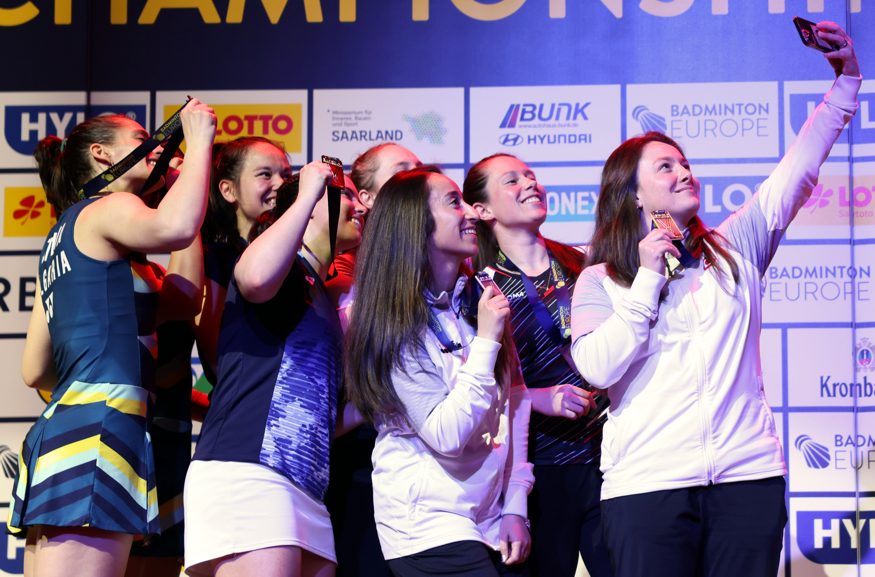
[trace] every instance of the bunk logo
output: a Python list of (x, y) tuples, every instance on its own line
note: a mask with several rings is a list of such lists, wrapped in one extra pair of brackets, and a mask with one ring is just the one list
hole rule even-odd
[(3, 237), (45, 237), (56, 221), (54, 210), (47, 202), (45, 192), (40, 187), (6, 187), (4, 196)]
[(512, 103), (508, 108), (498, 128), (508, 129), (536, 124), (538, 128), (549, 128), (555, 125), (574, 127), (579, 122), (589, 121), (587, 110), (591, 102), (554, 102), (550, 103)]
[[(302, 151), (302, 113), (303, 107), (301, 103), (289, 103), (285, 104), (217, 104), (212, 106), (217, 116), (216, 137), (220, 142), (248, 136), (260, 136), (281, 143), (287, 153), (298, 153)], [(175, 112), (177, 106), (165, 106), (164, 113), (166, 119)]]
[(522, 130), (527, 131), (524, 135), (516, 132), (500, 134), (498, 139), (501, 146), (516, 146), (523, 144), (539, 146), (546, 145), (572, 145), (591, 144), (594, 136), (584, 124), (590, 121), (590, 107), (593, 102), (563, 101), (564, 102), (511, 103), (506, 110), (498, 128), (502, 130)]
[(119, 104), (91, 105), (90, 109), (84, 105), (10, 105), (5, 107), (4, 114), (5, 127), (4, 135), (9, 147), (20, 154), (31, 156), (39, 141), (49, 135), (56, 135), (63, 139), (79, 123), (90, 117), (111, 113), (123, 114), (147, 127), (146, 105)]
[[(875, 144), (875, 92), (862, 92), (858, 95), (859, 109), (848, 125), (854, 127), (854, 144)], [(800, 129), (813, 111), (823, 100), (823, 93), (796, 93), (789, 95), (789, 117), (790, 127), (794, 134), (798, 134)], [(837, 142), (847, 143), (847, 128)]]
[(875, 564), (875, 511), (859, 511), (859, 518), (856, 511), (797, 511), (796, 516), (796, 539), (800, 550), (806, 558), (818, 564), (831, 565), (856, 565), (858, 550), (863, 565)]

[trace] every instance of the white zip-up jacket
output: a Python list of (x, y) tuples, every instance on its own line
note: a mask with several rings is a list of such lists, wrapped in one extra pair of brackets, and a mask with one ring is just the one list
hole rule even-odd
[(402, 351), (402, 368), (392, 372), (392, 383), (410, 418), (409, 424), (400, 415), (377, 423), (378, 436), (372, 456), (375, 518), (384, 558), (399, 558), (450, 543), (474, 540), (498, 549), (501, 515), (515, 514), (527, 519), (527, 497), (534, 480), (527, 454), (527, 440), (531, 403), (521, 378), (517, 376), (512, 386), (501, 387), (495, 380), (495, 365), (500, 343), (477, 337), (475, 329), (458, 315), (460, 294), (466, 281), (460, 277), (451, 299), (445, 292), (435, 298), (425, 295), (449, 339), (466, 345), (453, 353), (441, 352), (442, 346), (430, 329), (424, 332), (425, 351)]
[(628, 495), (718, 483), (761, 479), (786, 474), (781, 445), (763, 389), (759, 342), (766, 271), (784, 231), (809, 197), (816, 183), (820, 167), (843, 128), (857, 110), (856, 95), (863, 79), (840, 76), (801, 130), (794, 144), (748, 203), (719, 226), (741, 275), (736, 286), (727, 266), (721, 278), (712, 268), (693, 267), (666, 284), (666, 278), (642, 266), (629, 289), (610, 280), (603, 263), (585, 269), (577, 282), (572, 301), (573, 359), (586, 380), (595, 387), (607, 388), (611, 404), (602, 442), (603, 500)]

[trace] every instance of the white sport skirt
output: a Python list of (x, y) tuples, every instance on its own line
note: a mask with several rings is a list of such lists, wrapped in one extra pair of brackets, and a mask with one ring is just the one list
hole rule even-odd
[(277, 546), (296, 546), (336, 563), (334, 540), (329, 513), (325, 505), (305, 493), (284, 476), (266, 466), (250, 463), (218, 461), (193, 461), (188, 469), (184, 492), (186, 573), (193, 576), (211, 575), (209, 562), (231, 555)]

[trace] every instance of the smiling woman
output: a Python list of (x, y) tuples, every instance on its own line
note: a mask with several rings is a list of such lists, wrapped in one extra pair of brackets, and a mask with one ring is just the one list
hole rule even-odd
[[(831, 89), (814, 110), (780, 163), (747, 203), (712, 231), (698, 218), (699, 186), (679, 145), (655, 131), (623, 142), (607, 159), (603, 172), (590, 265), (579, 277), (572, 301), (573, 358), (582, 375), (596, 387), (607, 390), (611, 402), (602, 445), (602, 509), (606, 539), (618, 577), (773, 576), (778, 569), (786, 514), (783, 452), (764, 390), (759, 343), (766, 272), (786, 228), (810, 196), (832, 146), (857, 109), (856, 97), (862, 81), (851, 41), (836, 23), (820, 22), (816, 34), (842, 48), (825, 54), (837, 76)], [(684, 233), (677, 239), (658, 223), (671, 213)], [(671, 258), (682, 261), (677, 269)]]
[(533, 481), (526, 448), (529, 404), (518, 377), (512, 345), (503, 333), (509, 306), (504, 296), (487, 287), (477, 304), (477, 321), (463, 313), (467, 279), (464, 263), (477, 252), (475, 211), (463, 201), (458, 187), (451, 179), (422, 168), (396, 174), (382, 188), (370, 215), (359, 259), (356, 308), (346, 337), (347, 396), (378, 431), (373, 461), (375, 519), (383, 553), (395, 576), (421, 575), (440, 570), (443, 575), (474, 575), (521, 574), (519, 565), (528, 555), (529, 537), (526, 525), (526, 495)]
[(603, 541), (599, 510), (600, 473), (597, 467), (607, 396), (594, 394), (570, 363), (570, 295), (585, 258), (582, 252), (544, 238), (539, 231), (547, 217), (546, 192), (531, 168), (515, 156), (498, 154), (483, 159), (471, 168), (464, 183), (464, 199), (474, 207), (481, 219), (478, 225), (480, 251), (474, 261), (510, 299), (512, 332), (533, 411), (529, 435), (536, 483), (529, 500), (533, 545), (531, 563), (534, 574), (569, 577), (575, 574), (579, 553), (592, 577), (607, 577), (612, 574)]

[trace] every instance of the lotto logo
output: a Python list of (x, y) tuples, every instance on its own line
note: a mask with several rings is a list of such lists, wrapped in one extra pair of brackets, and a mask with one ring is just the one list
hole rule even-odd
[(37, 187), (6, 187), (4, 198), (3, 237), (45, 237), (57, 220), (53, 209), (48, 203), (44, 191)]
[[(297, 153), (302, 151), (302, 104), (298, 103), (288, 104), (217, 104), (213, 106), (217, 119), (216, 139), (221, 142), (248, 136), (259, 136), (281, 143), (287, 153)], [(164, 110), (166, 119), (176, 110), (173, 106), (166, 106)]]

